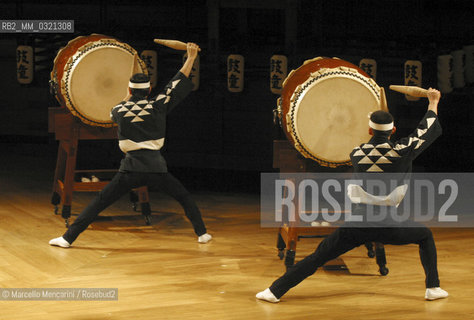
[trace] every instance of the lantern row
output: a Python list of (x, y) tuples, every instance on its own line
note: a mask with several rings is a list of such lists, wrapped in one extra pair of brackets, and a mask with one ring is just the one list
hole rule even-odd
[[(454, 88), (463, 88), (466, 84), (470, 84), (474, 83), (474, 45), (464, 46), (462, 50), (456, 50), (448, 54), (438, 56), (437, 61), (437, 81), (438, 89), (443, 93), (448, 93), (452, 92)], [(21, 45), (17, 47), (16, 57), (17, 63), (17, 79), (20, 84), (30, 84), (33, 80), (35, 68), (35, 52), (31, 46)], [(227, 87), (230, 92), (242, 92), (244, 89), (245, 63), (245, 59), (242, 55), (236, 54), (230, 54), (227, 58)], [(272, 93), (281, 95), (283, 82), (288, 74), (288, 58), (284, 55), (273, 55), (270, 59), (269, 74), (270, 72), (270, 81), (269, 86)], [(422, 65), (421, 61), (415, 60), (407, 60), (404, 65), (404, 85), (422, 86)], [(146, 65), (149, 73), (152, 86), (155, 86), (157, 81), (157, 53), (153, 50), (144, 50), (140, 56)], [(364, 58), (360, 60), (359, 67), (375, 80), (377, 75), (377, 62), (373, 59)], [(194, 63), (190, 76), (194, 86), (193, 90), (199, 89), (200, 75), (200, 60), (198, 56)], [(417, 98), (407, 96), (407, 100), (416, 100)], [(184, 55), (182, 60), (186, 59), (186, 55)]]

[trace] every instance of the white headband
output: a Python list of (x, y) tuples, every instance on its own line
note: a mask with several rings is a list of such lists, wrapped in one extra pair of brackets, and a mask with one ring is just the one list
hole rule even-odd
[(369, 120), (369, 125), (372, 129), (380, 131), (387, 131), (392, 130), (394, 125), (393, 122), (386, 124), (379, 124), (375, 123), (371, 120)]
[(150, 87), (150, 82), (140, 83), (136, 83), (129, 81), (129, 87), (135, 89), (146, 89)]

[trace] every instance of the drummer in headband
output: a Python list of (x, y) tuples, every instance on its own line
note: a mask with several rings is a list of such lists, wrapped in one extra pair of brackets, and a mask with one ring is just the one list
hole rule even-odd
[(139, 73), (132, 76), (129, 83), (130, 98), (120, 103), (111, 110), (111, 118), (118, 126), (119, 147), (126, 154), (121, 163), (119, 171), (110, 182), (100, 193), (79, 215), (63, 236), (51, 240), (48, 244), (63, 247), (69, 247), (76, 239), (94, 220), (104, 209), (134, 188), (147, 185), (151, 190), (159, 190), (171, 196), (181, 204), (187, 217), (192, 224), (199, 243), (208, 243), (213, 237), (207, 233), (200, 211), (188, 192), (184, 187), (172, 174), (168, 172), (166, 162), (160, 152), (165, 140), (166, 115), (191, 92), (193, 84), (188, 78), (199, 49), (195, 43), (187, 43), (187, 59), (182, 67), (166, 86), (162, 92), (152, 99), (147, 99), (151, 89), (149, 79), (147, 75)]
[[(279, 302), (281, 297), (289, 290), (314, 273), (320, 267), (330, 260), (334, 259), (342, 254), (367, 242), (377, 242), (388, 244), (400, 245), (413, 243), (419, 245), (419, 252), (426, 278), (425, 300), (434, 300), (447, 297), (448, 293), (440, 288), (437, 267), (437, 257), (435, 244), (431, 231), (422, 225), (414, 227), (368, 228), (346, 227), (340, 227), (321, 242), (316, 251), (290, 268), (268, 288), (257, 294), (255, 298), (274, 303)], [(392, 117), (389, 113), (382, 111), (377, 111), (371, 114), (369, 122), (369, 131), (372, 137), (369, 142), (355, 148), (350, 155), (355, 173), (375, 173), (388, 172), (409, 173), (412, 168), (412, 161), (436, 139), (441, 133), (441, 127), (438, 121), (437, 108), (441, 95), (439, 91), (429, 88), (428, 93), (429, 104), (428, 110), (416, 129), (411, 135), (394, 143), (388, 140), (390, 136), (395, 130)], [(349, 198), (356, 200), (358, 204), (353, 206), (362, 210), (359, 215), (363, 214), (370, 204), (372, 207), (383, 206), (396, 207), (403, 198), (406, 190), (404, 186), (397, 187), (389, 196), (384, 197), (371, 195), (354, 185), (348, 189)]]

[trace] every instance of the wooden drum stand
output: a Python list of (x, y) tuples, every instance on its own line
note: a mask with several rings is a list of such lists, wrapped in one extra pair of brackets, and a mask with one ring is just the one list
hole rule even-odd
[[(303, 238), (321, 238), (325, 237), (334, 231), (336, 227), (303, 227), (297, 226), (299, 222), (288, 222), (283, 224), (279, 229), (277, 241), (278, 256), (283, 260), (287, 269), (294, 264), (296, 252), (297, 242)], [(312, 160), (303, 158), (288, 140), (274, 140), (273, 148), (273, 167), (279, 169), (281, 173), (293, 173), (312, 172), (311, 168)], [(386, 261), (385, 252), (383, 244), (375, 243), (375, 252), (372, 243), (366, 243), (365, 245), (368, 250), (368, 256), (371, 258), (376, 257), (376, 263), (378, 264), (380, 274), (385, 275), (389, 273), (386, 267)], [(325, 264), (323, 267), (328, 270), (348, 270), (341, 258), (337, 258)]]
[[(108, 181), (90, 182), (76, 182), (74, 179), (76, 173), (95, 173), (95, 174), (116, 172), (118, 170), (76, 170), (76, 162), (79, 140), (94, 140), (117, 139), (117, 131), (116, 127), (107, 128), (101, 127), (95, 127), (87, 125), (71, 114), (67, 108), (63, 107), (49, 107), (48, 132), (55, 134), (55, 139), (59, 141), (58, 153), (53, 185), (53, 190), (51, 202), (55, 207), (55, 214), (58, 214), (58, 206), (62, 202), (62, 209), (61, 214), (65, 221), (66, 227), (68, 227), (71, 214), (72, 195), (74, 191), (81, 192), (93, 192), (100, 191), (107, 185)], [(151, 212), (147, 186), (134, 189), (130, 196), (135, 211), (137, 208), (137, 201), (139, 202), (147, 225), (151, 225)]]

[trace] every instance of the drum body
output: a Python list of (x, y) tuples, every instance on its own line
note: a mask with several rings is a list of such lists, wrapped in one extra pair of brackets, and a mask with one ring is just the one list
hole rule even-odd
[(51, 86), (53, 93), (61, 105), (67, 107), (73, 115), (79, 118), (85, 123), (92, 126), (112, 127), (114, 125), (110, 118), (110, 111), (112, 107), (124, 99), (128, 93), (128, 84), (133, 68), (134, 61), (138, 58), (138, 65), (141, 72), (147, 74), (146, 66), (138, 57), (135, 50), (127, 44), (122, 43), (111, 37), (97, 34), (87, 36), (81, 36), (69, 41), (68, 45), (59, 51), (54, 61), (54, 65), (51, 75)]
[(381, 109), (381, 88), (365, 72), (356, 66), (346, 61), (334, 58), (318, 58), (307, 61), (300, 67), (290, 73), (283, 83), (282, 95), (278, 100), (278, 113), (282, 127), (288, 139), (303, 156), (317, 161), (321, 166), (336, 167), (351, 164), (349, 155), (353, 148), (370, 139), (368, 131), (368, 113)]

